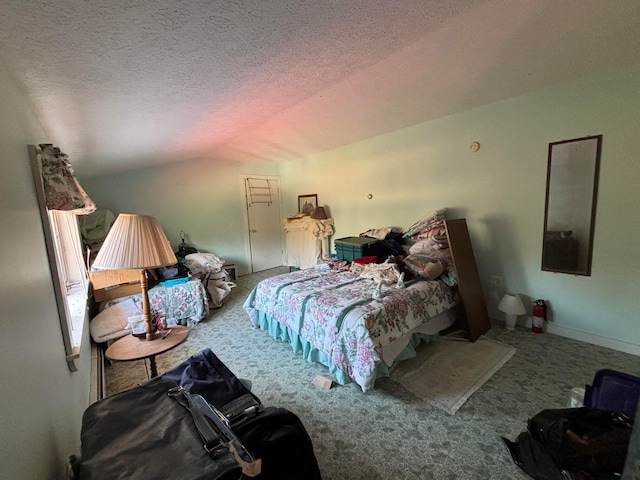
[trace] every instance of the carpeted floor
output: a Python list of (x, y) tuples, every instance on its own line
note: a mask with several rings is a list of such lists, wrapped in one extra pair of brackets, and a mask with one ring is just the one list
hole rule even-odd
[(395, 364), (389, 373), (391, 379), (430, 404), (450, 414), (455, 414), (475, 391), (491, 378), (514, 354), (517, 349), (482, 336), (475, 343), (455, 337), (428, 337), (438, 339), (433, 342), (423, 342), (418, 346), (415, 357)]
[[(286, 344), (273, 339), (265, 332), (252, 329), (242, 304), (253, 287), (260, 279), (289, 270), (281, 268), (241, 277), (221, 308), (213, 310), (210, 316), (192, 330), (186, 342), (175, 349), (157, 357), (158, 369), (162, 373), (205, 347), (210, 347), (237, 376), (251, 379), (254, 391), (264, 404), (282, 406), (296, 413), (302, 420), (311, 436), (324, 480), (359, 480), (474, 479), (509, 480), (528, 477), (520, 473), (500, 440), (501, 435), (513, 439), (526, 428), (526, 419), (543, 409), (568, 407), (571, 389), (590, 383), (597, 369), (610, 368), (640, 376), (640, 357), (548, 334), (534, 334), (524, 328), (511, 332), (496, 325), (485, 337), (516, 347), (517, 352), (452, 415), (430, 405), (388, 378), (379, 379), (375, 389), (364, 394), (355, 384), (322, 390), (311, 383), (316, 375), (328, 376), (327, 368), (306, 362)], [(131, 387), (147, 379), (146, 365), (141, 361), (112, 364), (106, 367), (107, 394), (111, 394)]]

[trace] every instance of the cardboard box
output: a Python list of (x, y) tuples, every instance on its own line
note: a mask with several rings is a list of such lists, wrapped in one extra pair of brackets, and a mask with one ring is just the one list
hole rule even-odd
[(141, 293), (140, 278), (141, 277), (140, 270), (106, 270), (94, 272), (89, 272), (90, 279), (94, 295), (95, 302), (100, 302), (137, 293)]

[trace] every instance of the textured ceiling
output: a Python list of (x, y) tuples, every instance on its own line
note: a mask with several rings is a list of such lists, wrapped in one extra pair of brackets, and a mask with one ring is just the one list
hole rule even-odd
[(640, 1), (636, 0), (247, 0), (219, 1), (121, 0), (109, 2), (102, 0), (3, 0), (0, 9), (0, 64), (21, 85), (53, 142), (69, 154), (79, 177), (174, 161), (201, 158), (248, 161), (282, 161), (304, 157), (349, 143), (607, 69), (640, 64)]

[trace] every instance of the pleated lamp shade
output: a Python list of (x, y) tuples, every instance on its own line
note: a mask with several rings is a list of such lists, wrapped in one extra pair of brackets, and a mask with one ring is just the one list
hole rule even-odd
[(95, 269), (119, 269), (156, 268), (176, 264), (177, 259), (163, 230), (156, 218), (148, 215), (120, 214), (112, 226), (92, 265)]
[(148, 285), (146, 269), (161, 267), (177, 263), (177, 259), (165, 234), (156, 218), (148, 215), (120, 214), (112, 226), (92, 265), (95, 269), (140, 269), (141, 279), (142, 311), (145, 324), (145, 340), (153, 340), (158, 337), (151, 319), (151, 312), (148, 294)]

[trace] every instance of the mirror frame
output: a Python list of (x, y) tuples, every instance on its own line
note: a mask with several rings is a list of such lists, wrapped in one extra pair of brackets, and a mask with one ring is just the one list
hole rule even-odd
[[(544, 220), (542, 259), (542, 271), (587, 276), (591, 275), (593, 244), (602, 140), (602, 134), (549, 143), (548, 155), (546, 194)], [(571, 210), (571, 200), (576, 200), (574, 207), (584, 198), (590, 205), (590, 214), (579, 225), (567, 225), (567, 228), (559, 229), (550, 220), (550, 214), (558, 208), (563, 208), (563, 216), (573, 219), (581, 217), (578, 209)], [(556, 207), (559, 196), (566, 193), (572, 196), (560, 197), (564, 207)], [(576, 229), (580, 237), (586, 237), (586, 244), (573, 234)], [(571, 184), (564, 181), (567, 179), (576, 180)], [(591, 174), (588, 185), (585, 180)], [(595, 141), (594, 147), (587, 145)], [(559, 168), (564, 168), (564, 172), (559, 172)], [(553, 229), (549, 230), (550, 222)], [(582, 177), (583, 185), (579, 182)], [(583, 166), (581, 170), (575, 169)], [(583, 149), (589, 149), (588, 153)], [(582, 190), (577, 189), (582, 186)]]

